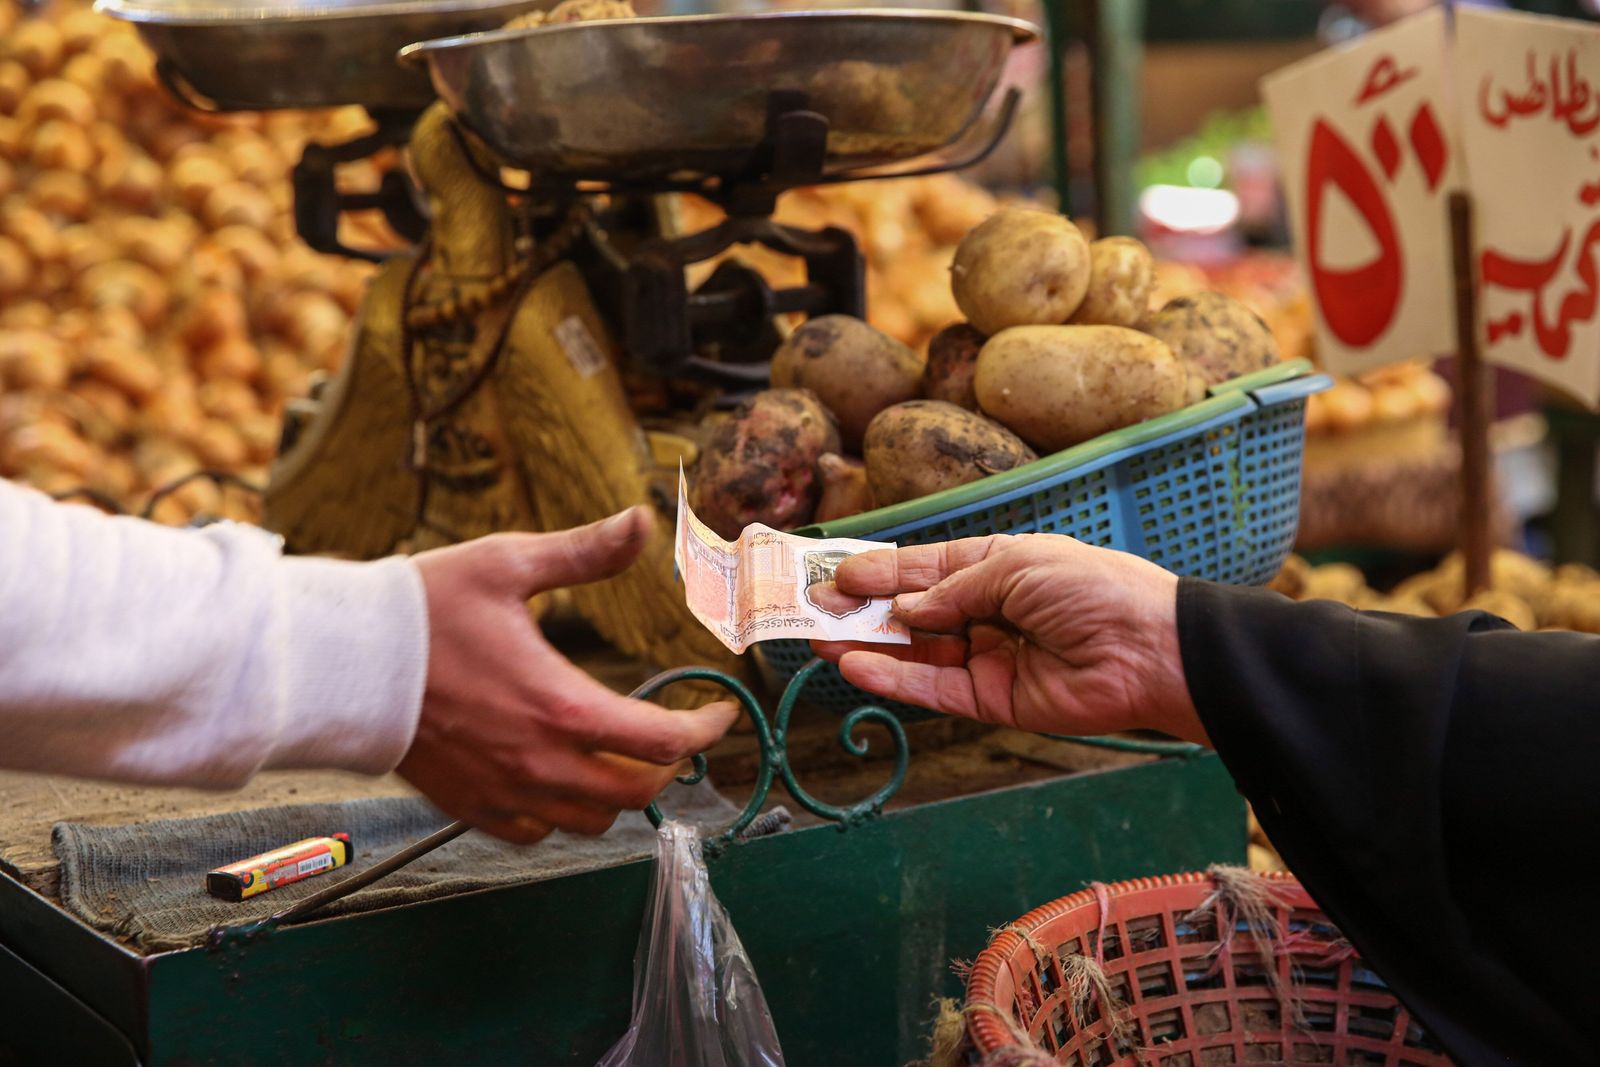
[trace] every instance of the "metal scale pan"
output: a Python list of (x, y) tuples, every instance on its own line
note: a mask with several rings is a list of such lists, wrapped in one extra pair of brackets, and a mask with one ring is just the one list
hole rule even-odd
[(549, 177), (631, 184), (741, 173), (766, 137), (775, 99), (795, 100), (827, 121), (826, 167), (835, 174), (923, 157), (955, 143), (973, 128), (998, 85), (1013, 46), (1035, 40), (1038, 31), (1026, 22), (997, 16), (952, 12), (881, 9), (621, 19), (477, 33), (409, 45), (399, 53), (403, 61), (425, 62), (439, 97), (507, 163)]
[(156, 71), (170, 90), (189, 105), (204, 110), (243, 111), (361, 105), (377, 111), (420, 111), (436, 98), (423, 72), (395, 63), (396, 50), (413, 41), (496, 28), (523, 12), (554, 6), (552, 0), (182, 0), (96, 0), (96, 10), (134, 24), (158, 59)]

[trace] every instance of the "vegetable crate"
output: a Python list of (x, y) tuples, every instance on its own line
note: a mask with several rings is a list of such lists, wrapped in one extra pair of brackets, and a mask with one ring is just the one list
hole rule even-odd
[[(905, 546), (992, 534), (1055, 533), (1142, 556), (1178, 574), (1232, 584), (1261, 584), (1271, 579), (1292, 549), (1298, 524), (1305, 399), (1332, 383), (1300, 359), (1217, 385), (1205, 400), (1167, 415), (1104, 435), (1019, 468), (941, 493), (797, 531), (808, 536), (867, 538)], [(840, 711), (882, 702), (845, 682), (831, 665), (817, 674), (807, 692), (807, 700)], [(805, 641), (770, 641), (758, 647), (763, 667), (772, 683), (782, 685), (813, 657)], [(890, 702), (895, 711), (920, 716), (924, 711)]]

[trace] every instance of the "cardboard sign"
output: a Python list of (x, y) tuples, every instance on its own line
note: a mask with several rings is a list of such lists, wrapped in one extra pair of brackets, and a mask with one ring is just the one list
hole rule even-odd
[(1476, 258), (1480, 288), (1482, 354), (1487, 361), (1513, 368), (1563, 389), (1593, 405), (1600, 400), (1600, 182), (1600, 27), (1572, 20), (1464, 9), (1456, 14), (1455, 61), (1461, 149), (1474, 203)]
[(1316, 310), (1320, 362), (1337, 373), (1355, 373), (1387, 364), (1450, 352), (1455, 348), (1447, 196), (1459, 183), (1458, 154), (1452, 129), (1444, 49), (1447, 31), (1443, 10), (1434, 9), (1276, 72), (1261, 85), (1271, 116), (1298, 260), (1311, 288)]

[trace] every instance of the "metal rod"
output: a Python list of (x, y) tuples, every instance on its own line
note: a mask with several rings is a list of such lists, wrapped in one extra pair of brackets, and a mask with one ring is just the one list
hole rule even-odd
[(1136, 232), (1134, 173), (1141, 131), (1141, 78), (1145, 0), (1096, 0), (1088, 5), (1091, 18), (1091, 100), (1094, 134), (1095, 210), (1098, 236), (1127, 235)]
[(1045, 0), (1044, 6), (1048, 27), (1047, 47), (1049, 51), (1049, 64), (1052, 135), (1051, 140), (1051, 177), (1057, 196), (1057, 209), (1061, 214), (1071, 215), (1066, 72), (1066, 49), (1069, 43), (1067, 0)]
[(1473, 257), (1472, 201), (1468, 193), (1457, 191), (1449, 195), (1449, 214), (1454, 282), (1460, 417), (1458, 427), (1461, 454), (1460, 539), (1464, 562), (1465, 593), (1468, 597), (1488, 586), (1490, 554), (1489, 444), (1488, 431), (1492, 416), (1493, 384), (1480, 358), (1477, 328), (1477, 296)]
[(277, 926), (298, 920), (328, 904), (349, 895), (422, 857), (467, 832), (471, 828), (466, 822), (455, 822), (390, 856), (367, 870), (328, 887), (271, 916), (267, 922), (267, 926)]
[(1206, 752), (1205, 746), (1185, 741), (1159, 741), (1111, 736), (1079, 736), (1052, 734), (1041, 734), (1048, 739), (1111, 750), (1165, 756), (1190, 757)]

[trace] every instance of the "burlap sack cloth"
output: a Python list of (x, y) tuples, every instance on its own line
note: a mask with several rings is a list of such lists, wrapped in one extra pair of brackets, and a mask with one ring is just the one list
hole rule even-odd
[[(450, 820), (422, 799), (400, 797), (278, 807), (196, 818), (111, 826), (58, 823), (53, 830), (53, 846), (60, 861), (62, 904), (92, 927), (127, 940), (144, 953), (187, 948), (203, 942), (210, 928), (260, 919), (373, 864), (447, 824)], [(611, 866), (653, 854), (655, 831), (641, 813), (627, 812), (603, 837), (589, 838), (556, 833), (533, 847), (514, 846), (473, 831), (316, 913), (317, 919), (422, 901), (480, 889), (525, 883)], [(344, 831), (351, 834), (356, 858), (344, 868), (236, 903), (220, 901), (204, 892), (205, 872), (301, 839)], [(704, 782), (697, 787), (672, 786), (661, 801), (663, 810), (683, 820), (719, 829), (732, 821), (737, 811)]]

